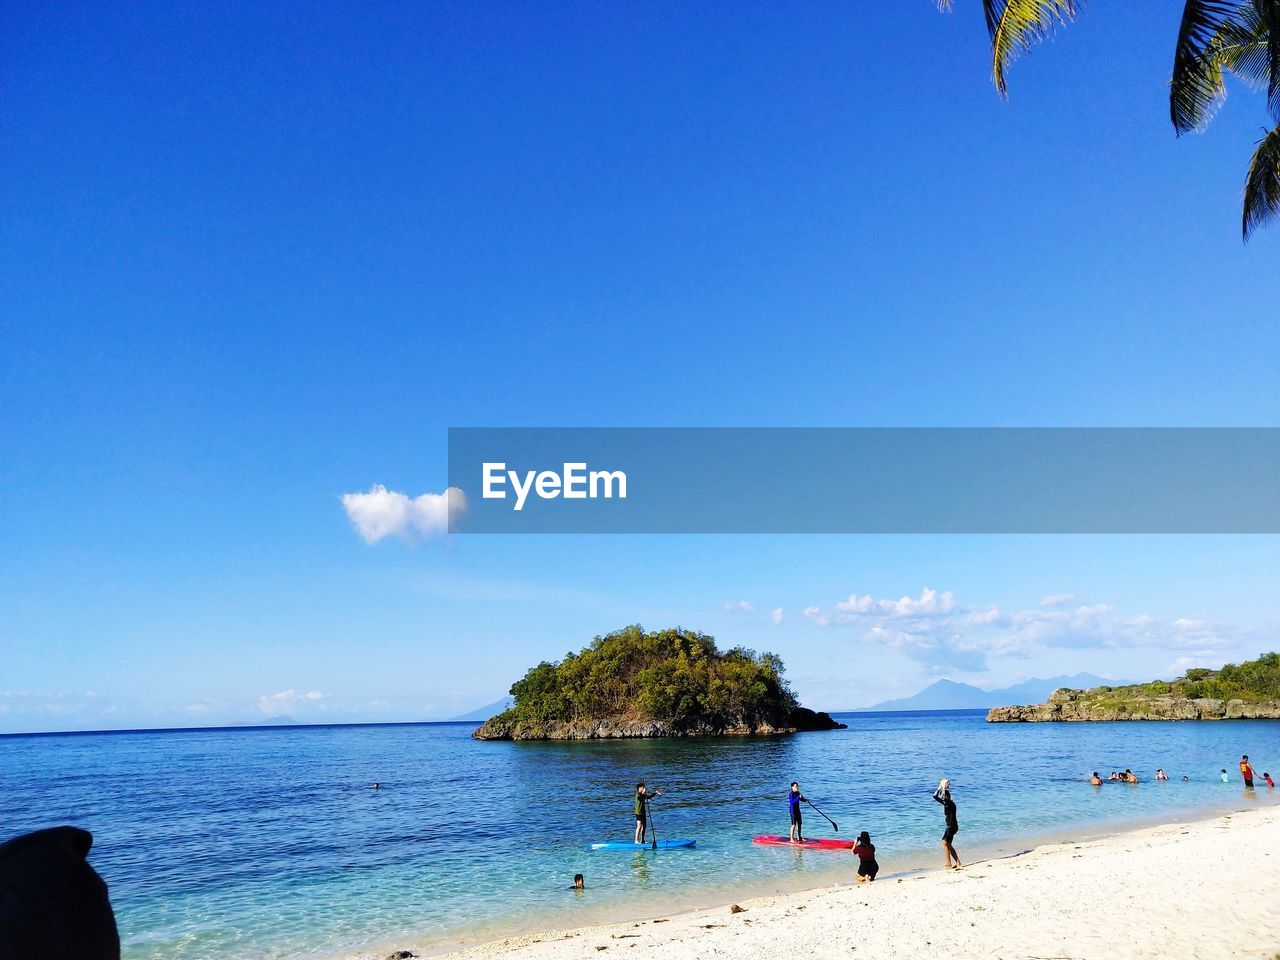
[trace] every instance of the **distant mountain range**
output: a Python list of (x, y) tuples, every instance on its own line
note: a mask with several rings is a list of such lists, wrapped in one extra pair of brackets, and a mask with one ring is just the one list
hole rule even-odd
[(449, 718), (449, 722), (469, 722), (474, 721), (483, 722), (511, 707), (515, 701), (512, 697), (508, 696), (491, 703), (477, 708), (464, 714)]
[(1088, 673), (1080, 673), (1072, 676), (1065, 675), (1047, 678), (1032, 678), (1015, 685), (995, 690), (986, 690), (967, 684), (944, 679), (937, 681), (911, 697), (885, 701), (864, 709), (873, 711), (975, 709), (989, 709), (997, 706), (1024, 705), (1043, 702), (1054, 690), (1064, 687), (1077, 688), (1089, 688), (1101, 685), (1121, 686), (1126, 681), (1114, 681)]

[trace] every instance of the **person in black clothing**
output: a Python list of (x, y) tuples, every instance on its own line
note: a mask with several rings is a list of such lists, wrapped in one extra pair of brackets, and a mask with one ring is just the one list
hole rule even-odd
[(933, 799), (944, 807), (944, 811), (946, 828), (941, 841), (946, 857), (946, 867), (958, 869), (962, 866), (960, 859), (953, 846), (952, 842), (958, 830), (958, 824), (955, 804), (951, 797), (949, 789), (950, 784), (949, 779), (943, 777), (933, 795)]

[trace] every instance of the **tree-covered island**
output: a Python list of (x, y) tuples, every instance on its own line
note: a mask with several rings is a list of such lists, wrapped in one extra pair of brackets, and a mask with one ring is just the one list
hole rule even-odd
[(1157, 680), (1146, 683), (1115, 687), (1102, 686), (1087, 690), (1061, 689), (1054, 692), (1044, 704), (993, 708), (988, 714), (988, 722), (1031, 722), (1153, 720), (1280, 719), (1280, 653), (1272, 652), (1239, 664), (1228, 663), (1217, 670), (1194, 668), (1172, 681)]
[(720, 652), (713, 637), (681, 628), (647, 632), (637, 625), (595, 638), (588, 646), (556, 663), (542, 661), (509, 689), (515, 705), (481, 725), (472, 736), (481, 739), (522, 740), (631, 738), (728, 735), (764, 735), (844, 728), (829, 716), (800, 706), (784, 675), (784, 665), (777, 655), (735, 648)]

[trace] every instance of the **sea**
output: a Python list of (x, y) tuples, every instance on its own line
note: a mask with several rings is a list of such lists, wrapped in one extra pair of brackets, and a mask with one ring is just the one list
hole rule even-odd
[[(839, 714), (848, 729), (780, 737), (549, 743), (478, 742), (470, 738), (475, 724), (340, 725), (0, 736), (0, 841), (42, 827), (73, 823), (94, 833), (90, 862), (108, 883), (127, 960), (301, 960), (383, 954), (401, 946), (438, 950), (513, 933), (645, 916), (852, 880), (856, 864), (851, 854), (753, 845), (753, 835), (788, 833), (786, 793), (793, 778), (816, 807), (806, 807), (806, 835), (851, 837), (867, 829), (877, 847), (882, 880), (941, 865), (942, 809), (930, 797), (941, 776), (950, 778), (961, 828), (954, 845), (965, 860), (1014, 854), (1044, 839), (1083, 839), (1142, 824), (1190, 819), (1280, 801), (1276, 790), (1243, 788), (1236, 763), (1247, 752), (1258, 769), (1280, 777), (1280, 721), (987, 724), (981, 711)], [(642, 779), (664, 794), (651, 805), (658, 839), (695, 838), (692, 850), (590, 851), (591, 842), (632, 836), (634, 783)], [(1089, 787), (1088, 774), (1129, 768), (1142, 783)], [(575, 873), (585, 874), (585, 892), (570, 890)], [(1171, 781), (1152, 781), (1161, 766)]]

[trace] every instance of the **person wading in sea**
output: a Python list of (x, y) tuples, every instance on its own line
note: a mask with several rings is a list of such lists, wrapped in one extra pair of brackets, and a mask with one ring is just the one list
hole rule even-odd
[(945, 818), (945, 830), (941, 840), (946, 856), (946, 868), (961, 869), (962, 863), (952, 844), (953, 839), (958, 831), (958, 824), (955, 804), (950, 795), (950, 780), (943, 777), (933, 795), (933, 799), (943, 806)]

